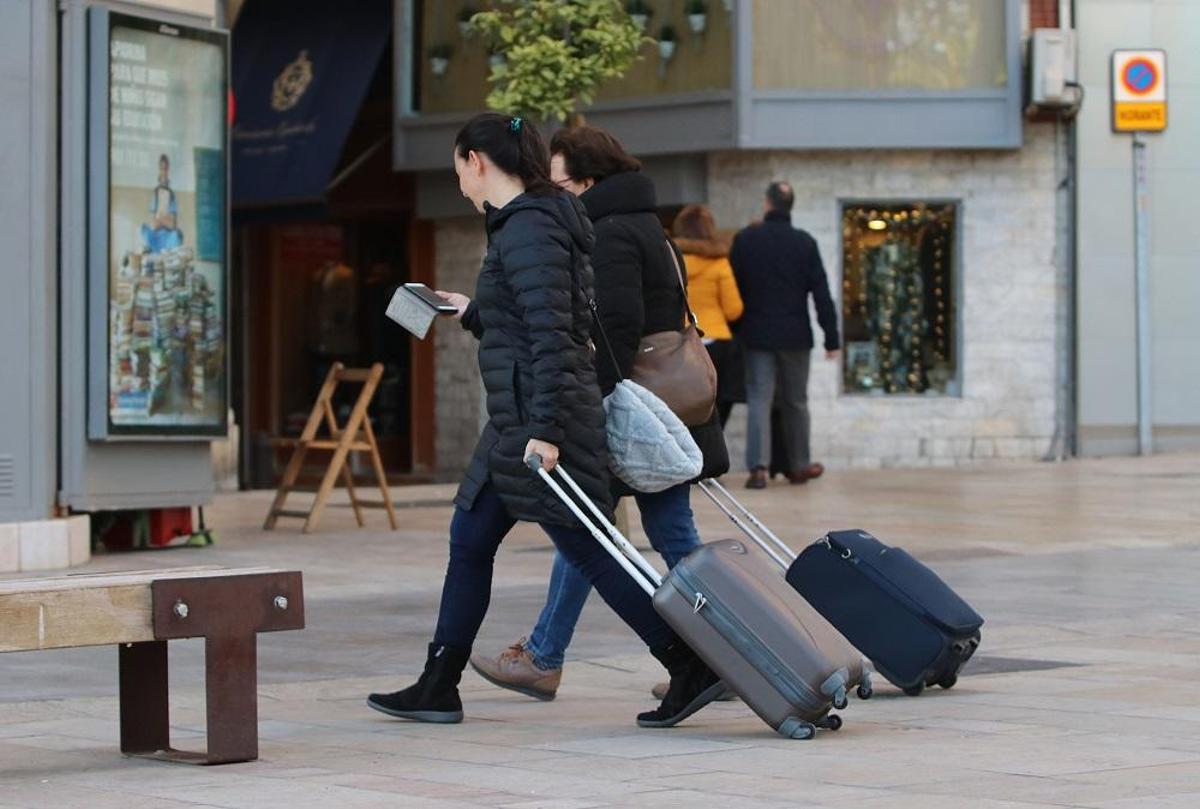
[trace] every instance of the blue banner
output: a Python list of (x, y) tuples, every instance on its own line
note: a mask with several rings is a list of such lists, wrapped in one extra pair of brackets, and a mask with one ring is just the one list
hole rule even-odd
[(391, 3), (387, 0), (357, 0), (353, 3), (334, 3), (327, 0), (290, 0), (286, 4), (267, 0), (248, 0), (233, 32), (233, 83), (235, 98), (235, 118), (232, 133), (233, 202), (237, 205), (257, 205), (320, 200), (337, 165), (348, 133), (356, 117), (391, 31)]
[(196, 204), (196, 255), (199, 260), (224, 263), (225, 259), (226, 187), (226, 167), (223, 150), (194, 147), (193, 152)]

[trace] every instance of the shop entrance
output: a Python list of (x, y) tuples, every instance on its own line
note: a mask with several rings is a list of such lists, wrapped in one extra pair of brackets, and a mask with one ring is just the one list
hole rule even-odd
[[(429, 237), (415, 221), (413, 176), (395, 172), (391, 163), (394, 104), (391, 3), (379, 0), (355, 4), (354, 13), (314, 0), (302, 1), (293, 24), (281, 29), (273, 2), (246, 0), (233, 28), (234, 125), (232, 135), (232, 186), (233, 206), (231, 324), (233, 375), (231, 396), (239, 429), (238, 477), (241, 488), (275, 488), (291, 451), (272, 439), (299, 437), (325, 376), (335, 362), (352, 368), (381, 363), (385, 370), (368, 412), (390, 484), (426, 481), (433, 471), (433, 447), (421, 426), (433, 420), (433, 344), (417, 342), (384, 315), (392, 291), (406, 281), (430, 281)], [(332, 402), (339, 422), (343, 422), (354, 401), (349, 391)], [(355, 477), (374, 478), (368, 458), (354, 458)], [(318, 480), (323, 467), (314, 466), (299, 485)]]
[[(420, 384), (413, 343), (407, 333), (383, 314), (394, 288), (410, 279), (407, 220), (365, 219), (345, 222), (321, 221), (250, 225), (241, 229), (244, 262), (241, 294), (245, 365), (241, 370), (242, 451), (241, 480), (243, 487), (260, 488), (276, 486), (288, 453), (271, 439), (298, 436), (329, 368), (337, 361), (349, 367), (366, 367), (380, 361), (386, 370), (368, 411), (389, 480), (399, 483), (430, 472), (413, 441), (414, 400), (432, 399), (431, 387)], [(340, 419), (352, 405), (351, 397), (333, 402)], [(351, 469), (357, 474), (370, 475), (370, 469)]]

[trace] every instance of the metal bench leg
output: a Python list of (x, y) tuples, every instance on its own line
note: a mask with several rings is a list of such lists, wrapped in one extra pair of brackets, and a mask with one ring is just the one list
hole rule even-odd
[(251, 632), (245, 635), (224, 635), (206, 638), (207, 747), (207, 764), (217, 764), (256, 760), (258, 754), (256, 634)]
[(119, 645), (120, 745), (123, 753), (134, 755), (150, 755), (169, 750), (168, 669), (167, 642), (162, 640)]

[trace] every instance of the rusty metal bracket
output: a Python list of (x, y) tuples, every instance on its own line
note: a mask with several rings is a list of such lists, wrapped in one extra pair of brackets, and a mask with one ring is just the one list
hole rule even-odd
[[(304, 604), (301, 572), (294, 571), (195, 578), (165, 579), (151, 582), (153, 641), (120, 646), (121, 751), (129, 755), (187, 763), (216, 764), (254, 760), (258, 757), (257, 694), (257, 633), (304, 628)], [(197, 753), (173, 749), (169, 744), (167, 640), (205, 637), (207, 753)]]

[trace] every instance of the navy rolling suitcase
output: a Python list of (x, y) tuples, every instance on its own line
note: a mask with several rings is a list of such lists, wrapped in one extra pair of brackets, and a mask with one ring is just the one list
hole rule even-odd
[[(930, 569), (901, 549), (887, 546), (868, 533), (860, 530), (833, 531), (810, 545), (798, 557), (718, 483), (706, 480), (700, 487), (744, 532), (765, 534), (775, 545), (774, 559), (786, 569), (786, 580), (875, 665), (876, 671), (910, 695), (918, 695), (927, 685), (954, 686), (959, 672), (978, 647), (983, 618)], [(722, 493), (754, 528), (736, 515), (713, 494)]]
[(978, 648), (983, 619), (934, 572), (900, 548), (886, 546), (864, 530), (833, 531), (806, 548), (788, 569), (786, 580), (873, 662), (878, 672), (910, 695), (918, 695), (927, 686), (953, 687), (961, 668)]

